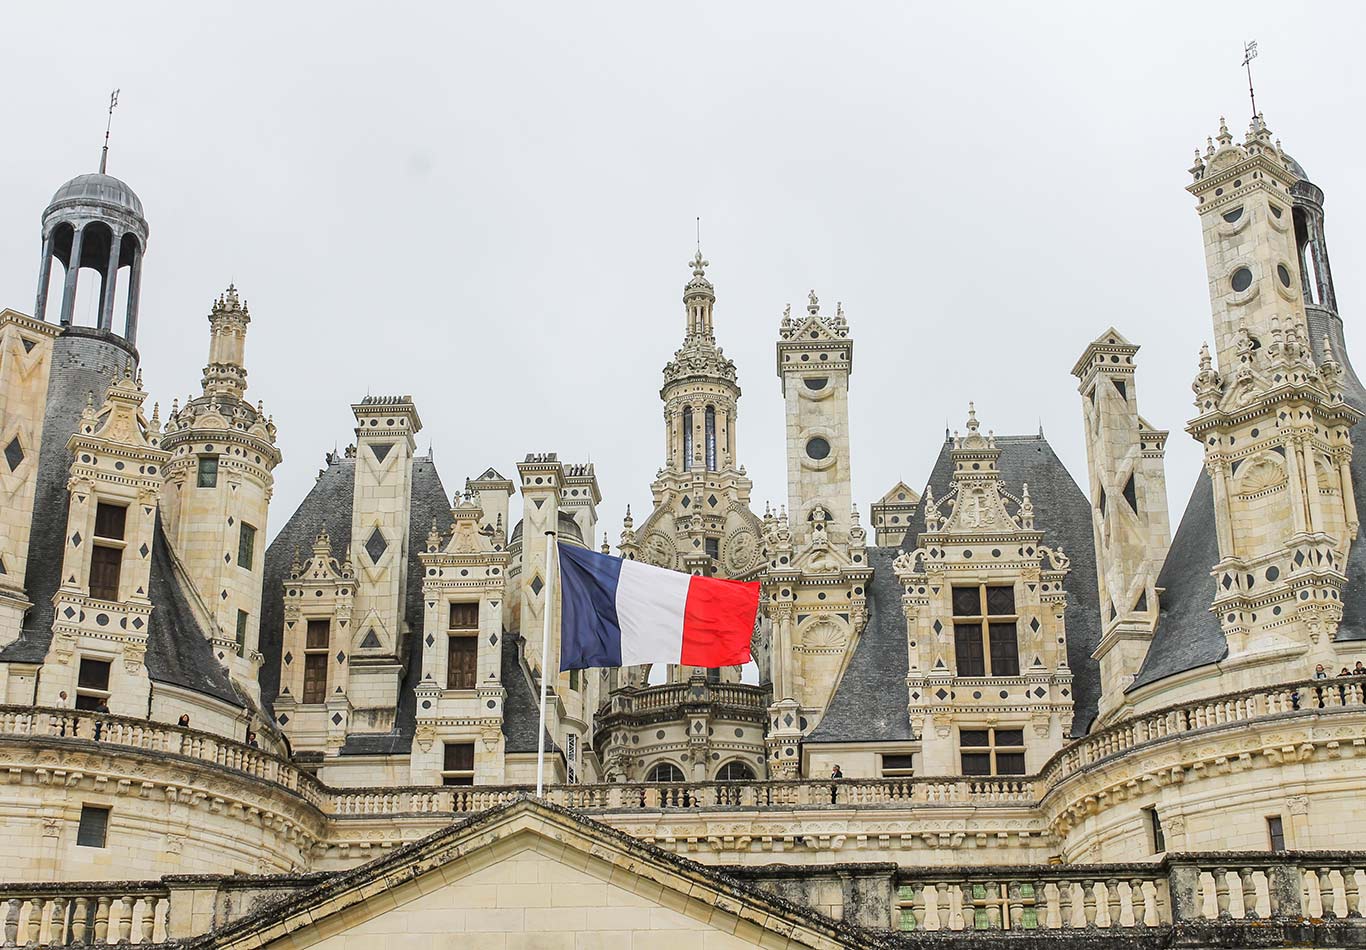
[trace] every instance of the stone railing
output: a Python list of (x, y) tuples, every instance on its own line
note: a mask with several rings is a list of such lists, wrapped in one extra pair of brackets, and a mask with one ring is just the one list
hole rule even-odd
[(691, 681), (624, 689), (613, 694), (604, 706), (600, 715), (639, 714), (691, 704), (705, 704), (734, 707), (762, 712), (767, 709), (769, 692), (767, 687), (748, 684), (726, 683), (708, 683), (703, 677), (694, 677)]
[(157, 882), (116, 883), (0, 885), (0, 913), (3, 917), (3, 947), (56, 947), (154, 943), (165, 939), (171, 896), (168, 888)]
[(278, 755), (209, 733), (145, 720), (97, 712), (43, 707), (0, 706), (0, 735), (34, 738), (89, 740), (108, 745), (188, 757), (274, 784), (298, 795), (321, 809), (326, 798), (325, 787), (312, 776)]
[(1143, 930), (1181, 923), (1312, 919), (1361, 922), (1366, 882), (1366, 852), (1231, 852), (1175, 855), (1155, 864), (1052, 866), (974, 869), (903, 869), (898, 873), (893, 925), (904, 931), (1035, 931), (1098, 930), (1114, 933)]
[(1041, 789), (1050, 789), (1069, 776), (1092, 765), (1151, 742), (1186, 733), (1282, 714), (1366, 706), (1366, 677), (1337, 677), (1318, 680), (1312, 679), (1247, 690), (1171, 706), (1139, 717), (1122, 721), (1076, 741), (1059, 752), (1044, 767), (1036, 778)]
[[(1111, 726), (1072, 744), (1053, 757), (1037, 777), (1003, 778), (929, 777), (786, 781), (782, 780), (672, 784), (631, 783), (548, 787), (545, 797), (556, 804), (583, 810), (615, 810), (796, 807), (807, 808), (886, 807), (944, 804), (1033, 806), (1071, 774), (1138, 747), (1178, 735), (1266, 717), (1346, 709), (1366, 709), (1366, 676), (1310, 680), (1246, 691), (1175, 706)], [(79, 741), (185, 757), (256, 779), (296, 795), (324, 815), (338, 818), (476, 813), (530, 791), (529, 786), (331, 788), (278, 755), (205, 732), (110, 714), (42, 707), (0, 706), (0, 736)], [(707, 685), (708, 690), (733, 692), (761, 711), (766, 698), (763, 688), (739, 684)], [(690, 684), (668, 684), (636, 691), (629, 698), (682, 696)]]

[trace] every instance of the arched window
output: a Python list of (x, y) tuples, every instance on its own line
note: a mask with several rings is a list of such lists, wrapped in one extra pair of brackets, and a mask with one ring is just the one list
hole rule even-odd
[(747, 765), (739, 761), (732, 761), (725, 764), (718, 772), (716, 776), (716, 781), (752, 781), (756, 779), (755, 771)]
[(650, 769), (646, 777), (646, 782), (659, 783), (682, 783), (686, 780), (684, 774), (678, 766), (668, 762), (661, 762)]
[(693, 445), (693, 413), (691, 407), (684, 408), (683, 417), (683, 471), (690, 471), (692, 467)]
[(708, 405), (705, 410), (705, 439), (706, 467), (708, 471), (717, 471), (716, 421), (715, 407)]

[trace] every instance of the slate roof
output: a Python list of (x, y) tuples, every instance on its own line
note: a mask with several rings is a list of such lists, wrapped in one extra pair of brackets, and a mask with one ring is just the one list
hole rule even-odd
[(913, 737), (907, 713), (906, 673), (909, 663), (905, 621), (900, 605), (901, 587), (890, 567), (897, 554), (897, 549), (869, 547), (867, 551), (868, 564), (875, 572), (867, 585), (868, 603), (868, 620), (823, 718), (807, 738), (808, 742), (906, 741)]
[[(1062, 549), (1072, 562), (1064, 584), (1069, 596), (1065, 614), (1068, 660), (1074, 679), (1074, 735), (1083, 735), (1096, 715), (1100, 689), (1099, 665), (1091, 658), (1101, 634), (1099, 598), (1090, 503), (1041, 433), (1029, 436), (995, 436), (1000, 452), (999, 466), (1006, 489), (1017, 496), (1024, 481), (1029, 484), (1038, 529), (1044, 532), (1043, 544)], [(891, 571), (893, 548), (869, 548), (869, 562), (875, 573), (869, 585), (869, 619), (824, 717), (807, 742), (865, 742), (905, 740), (911, 736), (906, 711), (905, 672), (909, 665), (899, 585)], [(952, 440), (946, 439), (928, 481), (936, 498), (945, 498), (952, 484)], [(901, 548), (911, 548), (914, 538), (902, 542)]]
[[(114, 375), (135, 359), (132, 349), (111, 333), (82, 327), (69, 327), (55, 339), (39, 455), (28, 565), (25, 579), (27, 597), (33, 605), (26, 615), (19, 638), (0, 651), (0, 662), (43, 663), (52, 638), (53, 597), (60, 585), (69, 503), (67, 484), (72, 459), (65, 445), (76, 430), (89, 393), (99, 407)], [(155, 525), (148, 596), (153, 605), (145, 661), (151, 680), (194, 690), (239, 707), (245, 705), (216, 656), (182, 586), (187, 582), (176, 568), (159, 516)]]
[[(1165, 589), (1161, 596), (1159, 618), (1149, 650), (1130, 690), (1218, 661), (1227, 656), (1227, 643), (1217, 617), (1209, 609), (1215, 595), (1215, 581), (1210, 572), (1219, 559), (1212, 487), (1209, 475), (1202, 470), (1177, 530), (1156, 586)], [(1340, 316), (1324, 308), (1310, 305), (1306, 309), (1315, 359), (1322, 360), (1324, 335), (1330, 338), (1335, 357), (1343, 366), (1344, 399), (1355, 408), (1366, 413), (1366, 389), (1350, 363)], [(1359, 539), (1352, 545), (1347, 564), (1348, 582), (1343, 592), (1344, 616), (1337, 635), (1338, 640), (1366, 640), (1366, 539)], [(1366, 522), (1366, 452), (1359, 449), (1353, 453), (1351, 472), (1359, 518)], [(1358, 426), (1353, 437), (1361, 438)]]

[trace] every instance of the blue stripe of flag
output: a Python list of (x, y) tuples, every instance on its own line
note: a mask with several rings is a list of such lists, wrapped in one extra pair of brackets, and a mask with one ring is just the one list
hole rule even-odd
[(616, 604), (616, 596), (622, 561), (618, 558), (569, 545), (559, 545), (561, 608), (561, 650), (560, 667), (561, 671), (621, 667), (621, 633)]

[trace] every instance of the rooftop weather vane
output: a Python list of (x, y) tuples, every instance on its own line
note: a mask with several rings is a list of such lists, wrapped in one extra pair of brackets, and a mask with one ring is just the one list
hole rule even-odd
[(110, 132), (112, 125), (112, 114), (118, 103), (118, 97), (121, 89), (116, 89), (111, 92), (110, 100), (104, 145), (102, 151), (100, 166), (99, 172), (104, 175), (106, 171)]
[(1258, 113), (1257, 112), (1250, 65), (1252, 60), (1257, 57), (1257, 42), (1255, 39), (1245, 43), (1244, 52), (1244, 59), (1242, 64), (1247, 70), (1249, 85), (1249, 92), (1251, 100), (1253, 118), (1255, 119)]

